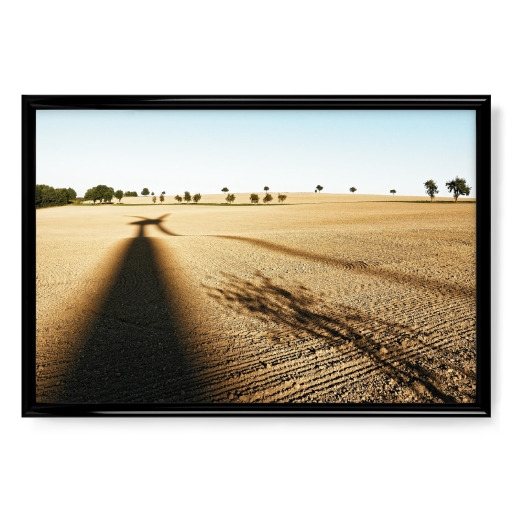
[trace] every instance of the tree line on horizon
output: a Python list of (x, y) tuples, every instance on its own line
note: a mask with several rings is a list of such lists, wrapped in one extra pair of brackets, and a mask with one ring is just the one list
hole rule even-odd
[[(123, 197), (138, 197), (137, 191), (128, 191), (124, 192), (120, 189), (114, 192), (114, 188), (103, 185), (98, 185), (87, 190), (83, 198), (78, 198), (74, 188), (56, 188), (46, 185), (36, 185), (36, 208), (66, 205), (76, 200), (82, 200), (102, 203), (111, 203), (114, 196), (120, 202)], [(453, 180), (447, 181), (445, 185), (454, 198), (456, 203), (460, 196), (470, 195), (471, 188), (467, 184), (465, 179), (457, 176)], [(186, 190), (182, 196), (178, 194), (173, 198), (180, 204), (184, 201), (188, 204), (192, 201), (197, 204), (202, 198), (201, 193), (193, 194)], [(439, 193), (439, 189), (435, 181), (431, 179), (424, 182), (425, 191), (431, 200)], [(228, 204), (232, 204), (237, 197), (231, 193), (227, 187), (223, 187), (221, 191), (228, 194), (225, 199)], [(266, 194), (261, 201), (266, 204), (272, 202), (274, 198), (269, 192), (269, 186), (262, 187)], [(251, 193), (249, 197), (251, 204), (257, 204), (260, 200), (259, 194)], [(280, 203), (284, 202), (288, 196), (284, 194), (278, 194), (277, 198)], [(149, 189), (145, 187), (140, 193), (145, 197), (150, 194)], [(159, 198), (162, 205), (164, 201), (166, 192), (162, 191)], [(318, 184), (314, 193), (320, 193), (324, 187)], [(151, 192), (153, 204), (157, 201), (155, 193)], [(354, 193), (358, 190), (354, 187), (350, 187), (349, 192)], [(389, 190), (392, 195), (396, 194), (396, 189)]]

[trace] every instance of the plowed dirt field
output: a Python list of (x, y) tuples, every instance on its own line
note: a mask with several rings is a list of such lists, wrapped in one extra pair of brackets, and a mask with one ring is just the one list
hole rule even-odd
[[(289, 194), (285, 204), (265, 206), (136, 205), (69, 206), (37, 210), (37, 398), (40, 403), (227, 402), (403, 403), (474, 403), (476, 388), (476, 298), (475, 279), (476, 205), (462, 202), (441, 204), (368, 201), (369, 196), (336, 196), (325, 194)], [(220, 196), (203, 197), (202, 202), (220, 200)]]

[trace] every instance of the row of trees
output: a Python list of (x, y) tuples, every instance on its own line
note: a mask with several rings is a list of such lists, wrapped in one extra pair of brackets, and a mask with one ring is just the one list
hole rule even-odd
[[(36, 208), (51, 206), (65, 205), (76, 199), (76, 192), (71, 188), (66, 189), (62, 188), (55, 189), (46, 185), (36, 185)], [(91, 200), (95, 205), (96, 201), (107, 203), (111, 202), (114, 196), (120, 202), (123, 197), (137, 197), (137, 192), (133, 191), (128, 191), (124, 192), (120, 189), (114, 192), (114, 189), (105, 185), (98, 185), (87, 190), (84, 196), (83, 200)], [(445, 183), (449, 192), (453, 193), (456, 203), (459, 196), (469, 195), (471, 188), (466, 183), (466, 179), (457, 177)], [(177, 194), (174, 198), (179, 204), (184, 200), (187, 204), (193, 200), (196, 204), (201, 200), (202, 196), (198, 193), (192, 196), (189, 191), (185, 191), (183, 196)], [(425, 190), (427, 194), (432, 200), (439, 192), (438, 186), (434, 180), (427, 180), (424, 184)], [(266, 192), (262, 202), (266, 204), (274, 200), (273, 196), (269, 192), (269, 186), (262, 187)], [(233, 194), (229, 194), (229, 189), (225, 186), (221, 191), (227, 193), (226, 202), (232, 204), (237, 197)], [(258, 194), (252, 193), (249, 198), (251, 203), (255, 204), (259, 203), (260, 198)], [(285, 201), (288, 195), (283, 194), (278, 194), (278, 201), (281, 203)], [(164, 202), (166, 192), (162, 191), (159, 197), (160, 203)], [(149, 195), (149, 190), (145, 187), (141, 193), (144, 196)], [(321, 185), (317, 185), (315, 192), (320, 193), (323, 188)], [(157, 197), (151, 192), (153, 203), (156, 203)], [(358, 190), (354, 187), (349, 187), (352, 194)], [(390, 193), (394, 195), (397, 191), (391, 188)]]
[[(268, 186), (262, 187), (266, 194), (263, 198), (263, 203), (268, 203), (274, 200), (272, 195), (267, 192), (270, 190)], [(251, 203), (255, 204), (259, 203), (260, 198), (258, 194), (252, 193), (249, 198)], [(228, 194), (226, 197), (226, 202), (231, 204), (235, 201), (236, 197), (234, 194)], [(281, 203), (285, 201), (288, 195), (282, 194), (278, 194), (278, 201)], [(229, 192), (229, 188), (225, 187), (220, 190), (225, 193)]]
[(183, 196), (177, 195), (173, 198), (179, 203), (180, 203), (184, 200), (187, 204), (192, 200), (195, 202), (193, 203), (197, 203), (201, 200), (201, 196), (202, 197), (200, 193), (198, 193), (193, 196), (191, 195), (189, 191), (185, 191)]
[[(260, 199), (258, 194), (252, 193), (250, 196), (250, 202), (253, 204), (258, 204)], [(272, 201), (273, 201), (273, 197), (271, 194), (267, 193), (263, 198), (263, 203), (267, 204), (268, 203)], [(278, 197), (278, 201), (281, 203), (285, 201), (287, 197), (287, 195), (283, 194), (279, 194)]]
[[(469, 195), (471, 188), (466, 184), (466, 180), (463, 178), (459, 178), (457, 175), (456, 178), (445, 183), (446, 188), (447, 187), (448, 191), (452, 193), (456, 203), (459, 196)], [(426, 193), (432, 200), (439, 192), (436, 182), (433, 180), (427, 180), (424, 184), (425, 189)]]
[[(100, 185), (88, 189), (84, 196), (84, 200), (92, 200), (95, 205), (96, 201), (107, 203), (111, 202), (114, 196), (120, 202), (123, 197), (138, 197), (137, 191), (128, 191), (124, 192), (120, 189), (114, 192), (114, 189), (105, 185)], [(141, 194), (145, 196), (149, 194), (148, 188), (144, 188)], [(160, 200), (163, 204), (165, 191), (163, 191), (160, 196)], [(152, 191), (153, 199), (153, 203), (157, 202), (153, 192)]]
[(56, 189), (50, 186), (42, 184), (43, 185), (36, 185), (35, 196), (36, 208), (41, 208), (45, 207), (66, 205), (76, 199), (77, 195), (74, 189), (70, 188), (58, 188)]

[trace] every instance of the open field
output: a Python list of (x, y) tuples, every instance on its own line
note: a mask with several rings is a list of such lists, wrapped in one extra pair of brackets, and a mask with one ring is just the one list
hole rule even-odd
[[(420, 204), (365, 201), (426, 199), (422, 197), (343, 195), (309, 193), (302, 195), (288, 194), (288, 207), (270, 208), (207, 206), (197, 208), (175, 205), (74, 207), (68, 206), (37, 211), (37, 394), (39, 402), (394, 402), (473, 402), (475, 398), (476, 351), (475, 310), (475, 204)], [(220, 202), (225, 195), (203, 196), (202, 202)], [(124, 198), (135, 203), (145, 198)]]

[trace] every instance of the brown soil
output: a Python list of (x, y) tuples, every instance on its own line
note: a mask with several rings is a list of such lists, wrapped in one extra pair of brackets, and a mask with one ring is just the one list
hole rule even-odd
[(327, 402), (348, 403), (474, 402), (476, 389), (475, 270), (475, 204), (428, 204), (356, 202), (357, 195), (343, 196), (345, 203), (329, 194), (288, 195), (288, 207), (246, 207), (162, 205), (134, 206), (63, 207), (37, 211), (37, 395), (39, 402), (212, 402)]

